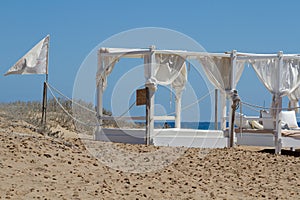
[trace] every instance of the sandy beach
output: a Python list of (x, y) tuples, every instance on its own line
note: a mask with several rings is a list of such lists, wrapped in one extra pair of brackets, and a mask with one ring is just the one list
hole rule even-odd
[[(1, 113), (0, 120), (0, 184), (0, 195), (2, 199), (300, 199), (300, 177), (298, 172), (300, 167), (300, 152), (283, 151), (286, 155), (276, 156), (269, 150), (262, 151), (258, 148), (240, 147), (229, 149), (220, 149), (206, 150), (194, 148), (173, 148), (172, 152), (181, 151), (180, 156), (164, 166), (157, 169), (142, 173), (135, 173), (120, 169), (112, 168), (95, 156), (83, 141), (77, 134), (61, 127), (56, 127), (61, 137), (50, 137), (38, 133), (33, 125), (21, 120), (15, 120)], [(141, 145), (117, 144), (98, 142), (100, 156), (113, 145), (127, 152), (137, 152), (141, 154), (148, 152), (162, 150), (172, 150), (170, 147), (157, 147)], [(150, 160), (144, 159), (132, 167), (139, 167)], [(127, 161), (124, 154), (123, 166), (127, 166)]]

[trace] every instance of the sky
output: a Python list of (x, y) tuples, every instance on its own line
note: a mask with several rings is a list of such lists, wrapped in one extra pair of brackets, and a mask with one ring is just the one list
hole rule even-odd
[[(0, 5), (0, 74), (4, 74), (11, 66), (41, 39), (50, 33), (49, 72), (49, 82), (68, 96), (72, 97), (74, 83), (81, 65), (92, 50), (98, 45), (112, 36), (122, 32), (138, 28), (149, 27), (158, 27), (172, 30), (186, 35), (199, 43), (209, 52), (223, 52), (235, 49), (241, 52), (268, 53), (276, 53), (280, 51), (287, 53), (300, 53), (300, 44), (299, 10), (300, 2), (296, 0), (278, 1), (263, 1), (259, 0), (243, 1), (233, 0), (227, 1), (207, 0), (165, 1), (157, 0), (147, 1), (133, 0), (129, 1), (117, 0), (104, 1), (92, 0), (81, 1), (77, 0), (56, 0), (46, 1), (30, 0), (26, 1), (8, 0), (1, 0)], [(42, 84), (45, 78), (43, 75), (12, 75), (0, 78), (0, 102), (10, 102), (20, 100), (24, 101), (41, 100), (42, 96)], [(241, 97), (251, 103), (261, 105), (271, 103), (271, 98), (264, 86), (259, 82), (251, 68), (246, 68), (238, 86)], [(197, 97), (205, 94), (204, 90)], [(122, 75), (117, 73), (116, 78)]]

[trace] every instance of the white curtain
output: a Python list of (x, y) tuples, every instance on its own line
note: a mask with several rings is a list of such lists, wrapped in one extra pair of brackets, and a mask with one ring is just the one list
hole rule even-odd
[(178, 90), (182, 90), (185, 88), (185, 84), (187, 80), (187, 73), (185, 61), (185, 58), (179, 55), (171, 54), (156, 54), (155, 56), (155, 60), (152, 60), (152, 65), (150, 62), (150, 56), (144, 56), (145, 71), (144, 69), (146, 81), (148, 83), (152, 83), (156, 85), (158, 84), (161, 85), (169, 85), (171, 84), (174, 89)]
[[(252, 65), (257, 75), (261, 81), (265, 86), (273, 95), (272, 104), (272, 108), (278, 107), (278, 101), (280, 97), (288, 95), (289, 99), (291, 100), (290, 105), (292, 107), (298, 107), (298, 100), (300, 97), (299, 85), (300, 83), (300, 69), (299, 65), (300, 59), (295, 59), (283, 58), (283, 66), (279, 69), (279, 61), (277, 57), (272, 59), (263, 59), (251, 60), (249, 61)], [(274, 110), (271, 110), (271, 113), (274, 117), (275, 113)]]
[[(157, 81), (153, 75), (153, 73), (154, 69), (152, 69), (155, 64), (155, 59), (154, 61), (152, 60), (151, 62), (150, 56), (152, 55), (144, 55), (144, 76), (146, 80), (146, 83), (154, 84), (154, 85), (156, 89)], [(154, 63), (151, 63), (152, 62)]]
[(198, 59), (202, 66), (206, 75), (210, 81), (215, 87), (224, 92), (225, 91), (230, 91), (235, 88), (242, 74), (244, 67), (244, 65), (245, 61), (237, 61), (236, 66), (235, 81), (234, 85), (232, 85), (231, 80), (232, 73), (231, 58), (226, 57), (208, 56), (202, 56), (204, 57), (199, 57)]
[[(101, 80), (102, 82), (102, 87), (103, 91), (106, 89), (107, 85), (107, 78), (111, 73), (114, 68), (115, 64), (119, 61), (119, 57), (117, 56), (105, 56), (105, 57), (100, 55), (99, 61), (100, 66), (98, 66), (98, 69), (96, 77), (97, 85), (98, 85)], [(106, 49), (100, 49), (100, 53), (108, 53), (110, 52)]]
[[(289, 108), (292, 108), (299, 107), (298, 100), (299, 102), (300, 96), (300, 88), (298, 85), (298, 87), (288, 94), (288, 97), (290, 101), (289, 104)], [(293, 59), (293, 60), (288, 61), (289, 65), (292, 65), (293, 72), (296, 74), (300, 73), (299, 72), (300, 63), (300, 59)], [(296, 109), (296, 111), (299, 111), (299, 109)]]
[(180, 73), (176, 79), (172, 82), (172, 86), (175, 90), (176, 91), (182, 91), (185, 87), (185, 86), (187, 79), (187, 73), (186, 64), (184, 61), (183, 66), (180, 72)]
[(288, 95), (288, 97), (290, 101), (294, 101), (298, 102), (300, 98), (300, 87), (298, 87), (298, 88), (293, 91), (293, 92)]
[[(293, 91), (293, 92), (288, 95), (289, 101), (289, 108), (294, 108), (299, 107), (299, 102), (298, 104), (300, 97), (300, 87), (298, 87), (298, 88)], [(300, 110), (298, 108), (296, 109), (295, 109), (298, 113)]]
[[(181, 70), (186, 67), (185, 62), (185, 58), (181, 57), (180, 55), (168, 54), (156, 54), (155, 57), (155, 63), (156, 61), (154, 72), (154, 78), (156, 79), (157, 83), (158, 84), (163, 85), (167, 85), (171, 84), (176, 80), (177, 83), (175, 83), (176, 85), (180, 84), (185, 83), (186, 79), (186, 70), (184, 71)], [(185, 74), (181, 74), (184, 73), (185, 71)], [(180, 78), (177, 77), (181, 76), (180, 77)]]
[(283, 59), (283, 65), (279, 70), (279, 62), (277, 58), (272, 59), (254, 60), (250, 60), (250, 64), (251, 63), (256, 73), (261, 81), (270, 92), (275, 95), (284, 96), (288, 95), (292, 98), (296, 97), (296, 99), (300, 97), (296, 90), (299, 86), (300, 82), (300, 73), (299, 60), (290, 59), (286, 58)]
[[(187, 79), (186, 66), (185, 62), (185, 58), (178, 55), (172, 54), (157, 54), (151, 64), (150, 61), (150, 55), (144, 55), (145, 73), (145, 77), (148, 83), (151, 83), (163, 85), (167, 85), (172, 84), (173, 87), (182, 90), (185, 86)], [(117, 61), (118, 63), (119, 57), (117, 56), (104, 56), (106, 57), (100, 55), (100, 65), (97, 74), (97, 82), (102, 81), (103, 90), (105, 90), (107, 83), (107, 78), (110, 74), (114, 68)], [(108, 49), (101, 49), (99, 53), (109, 53)], [(153, 69), (150, 68), (153, 67)]]

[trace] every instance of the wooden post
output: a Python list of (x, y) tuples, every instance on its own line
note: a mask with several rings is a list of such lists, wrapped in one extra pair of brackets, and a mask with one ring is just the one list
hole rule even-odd
[(281, 118), (280, 114), (281, 110), (280, 109), (282, 106), (282, 99), (281, 97), (277, 97), (280, 99), (276, 100), (278, 102), (276, 108), (276, 123), (275, 140), (275, 154), (281, 154), (282, 143), (281, 124)]
[(181, 101), (182, 93), (181, 89), (179, 92), (176, 88), (175, 91), (176, 89), (176, 106), (175, 110), (176, 114), (175, 115), (175, 128), (181, 128)]
[(234, 146), (234, 124), (235, 114), (235, 110), (233, 109), (234, 105), (234, 103), (232, 103), (231, 109), (231, 113), (230, 128), (230, 141), (229, 146), (232, 147)]
[[(97, 103), (96, 108), (98, 123), (98, 125), (96, 129), (96, 134), (101, 134), (102, 121), (103, 111), (103, 84), (101, 76), (97, 85)], [(98, 52), (98, 77), (103, 71), (103, 66), (102, 59), (100, 54), (101, 54), (100, 49)], [(95, 135), (94, 138), (95, 139), (96, 139)]]
[(226, 101), (227, 103), (226, 93), (224, 92), (219, 93), (221, 94), (221, 109), (222, 107), (221, 113), (222, 111), (221, 116), (221, 130), (225, 131), (226, 130), (226, 126), (227, 120), (226, 121), (227, 109), (227, 105)]
[[(103, 111), (103, 105), (102, 100), (103, 102), (103, 98), (102, 95), (103, 97), (102, 81), (99, 81), (102, 83), (98, 83), (97, 86), (97, 105), (96, 109), (97, 108), (96, 112), (97, 112), (98, 125), (96, 129), (96, 134), (101, 134), (101, 128), (103, 121), (102, 123)], [(96, 139), (95, 137), (94, 139)]]
[(148, 74), (146, 78), (148, 79), (145, 85), (145, 86), (147, 90), (146, 95), (147, 93), (146, 112), (146, 137), (145, 142), (148, 146), (151, 142), (151, 138), (154, 133), (154, 104), (156, 85), (152, 82), (148, 80), (151, 79), (154, 74), (155, 66), (156, 65), (155, 60), (155, 56), (154, 49), (155, 51), (155, 46), (150, 46), (150, 53), (144, 58), (145, 66), (145, 70), (147, 70)]
[[(46, 118), (47, 110), (47, 85), (46, 80), (43, 85), (43, 93), (42, 108), (42, 115), (41, 124), (45, 130), (46, 127), (46, 122), (47, 116)], [(47, 81), (47, 78), (46, 79)]]
[(151, 139), (154, 132), (154, 107), (155, 89), (156, 89), (154, 85), (155, 84), (147, 84), (146, 87), (146, 140), (145, 144), (148, 145), (151, 143)]
[(150, 120), (151, 122), (150, 113), (150, 109), (151, 105), (150, 100), (149, 88), (147, 86), (146, 89), (146, 133), (145, 144), (148, 145), (150, 144)]
[(216, 130), (220, 129), (218, 127), (218, 89), (215, 89), (215, 123), (214, 121), (215, 125), (214, 127), (215, 129)]
[[(232, 147), (233, 147), (235, 142), (234, 143), (235, 135), (234, 128), (234, 124), (235, 110), (233, 110), (234, 106), (234, 102), (232, 100), (231, 104), (231, 108), (230, 112), (231, 120), (229, 120), (229, 126), (230, 134), (229, 132), (230, 141), (229, 146)], [(236, 68), (236, 64), (237, 54), (236, 50), (233, 50), (231, 54), (231, 68), (232, 66), (231, 75), (231, 92), (233, 92), (235, 88), (235, 84)]]
[(232, 100), (231, 111), (231, 116), (230, 125), (231, 123), (230, 130), (230, 147), (233, 147), (234, 145), (235, 140), (234, 142), (235, 134), (234, 129), (235, 113), (237, 108), (240, 101), (240, 99), (238, 95), (237, 90), (233, 90), (232, 97), (231, 95)]
[(281, 84), (281, 79), (280, 77), (281, 73), (281, 69), (283, 66), (283, 52), (281, 51), (279, 52), (278, 53), (278, 77), (277, 81), (278, 85), (277, 86), (278, 90), (275, 98), (276, 106), (276, 124), (275, 139), (274, 143), (275, 147), (275, 154), (281, 154), (282, 143), (281, 126), (281, 118), (280, 114), (282, 106), (282, 97), (280, 97), (279, 92), (279, 88)]

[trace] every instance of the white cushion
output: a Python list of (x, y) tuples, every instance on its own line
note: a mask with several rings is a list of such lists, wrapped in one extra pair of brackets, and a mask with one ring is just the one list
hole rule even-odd
[(298, 128), (298, 124), (297, 123), (295, 111), (281, 111), (281, 121), (283, 121), (287, 123), (289, 128)]
[(249, 128), (250, 126), (247, 119), (246, 120), (246, 115), (236, 112), (235, 115), (235, 125), (239, 127), (245, 128)]
[(267, 111), (263, 111), (261, 112), (262, 116), (262, 120), (264, 129), (274, 129), (274, 124), (272, 116)]

